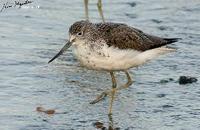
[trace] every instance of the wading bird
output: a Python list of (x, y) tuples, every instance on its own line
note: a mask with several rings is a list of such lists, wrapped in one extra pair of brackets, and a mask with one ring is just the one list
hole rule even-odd
[[(131, 78), (127, 70), (133, 67), (137, 67), (142, 65), (148, 61), (157, 57), (163, 54), (175, 51), (176, 49), (169, 47), (165, 46), (165, 45), (176, 42), (179, 38), (161, 38), (156, 36), (150, 35), (138, 29), (132, 27), (125, 24), (119, 23), (92, 23), (88, 21), (78, 21), (73, 24), (69, 29), (69, 40), (64, 46), (49, 62), (49, 63), (62, 54), (72, 45), (74, 53), (77, 58), (84, 67), (91, 69), (109, 72), (111, 76), (112, 82), (112, 90), (104, 92), (93, 101), (90, 103), (92, 104), (96, 103), (108, 95), (111, 95), (110, 101), (109, 114), (113, 113), (112, 112), (112, 106), (114, 99), (115, 93), (120, 89), (129, 87), (132, 83)], [(117, 71), (121, 71), (125, 72), (128, 82), (122, 86), (117, 87), (117, 83), (114, 74)]]

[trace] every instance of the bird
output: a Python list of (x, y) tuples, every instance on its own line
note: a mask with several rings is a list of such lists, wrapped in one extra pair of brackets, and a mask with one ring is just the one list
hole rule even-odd
[[(98, 10), (98, 11), (103, 22), (105, 22), (105, 18), (104, 17), (102, 7), (102, 0), (98, 0), (97, 4)], [(86, 19), (86, 20), (90, 20), (89, 19), (88, 6), (89, 0), (84, 0), (85, 13)]]
[[(167, 53), (176, 51), (176, 48), (171, 47), (167, 45), (178, 41), (181, 38), (163, 38), (156, 36), (148, 34), (138, 29), (123, 23), (105, 22), (93, 23), (86, 20), (80, 20), (82, 21), (77, 21), (70, 26), (69, 31), (69, 39), (64, 46), (48, 63), (51, 62), (62, 54), (71, 46), (74, 54), (77, 59), (83, 67), (90, 69), (101, 71), (109, 72), (111, 77), (112, 83), (112, 89), (101, 93), (96, 99), (90, 102), (90, 104), (94, 104), (100, 101), (105, 97), (109, 95), (110, 97), (110, 102), (109, 106), (108, 115), (112, 115), (112, 107), (116, 92), (122, 89), (127, 88), (132, 85), (133, 81), (128, 71), (129, 69), (143, 65), (149, 61), (159, 56)], [(115, 72), (119, 71), (124, 72), (127, 78), (127, 82), (121, 86), (117, 86), (117, 82), (115, 76)]]

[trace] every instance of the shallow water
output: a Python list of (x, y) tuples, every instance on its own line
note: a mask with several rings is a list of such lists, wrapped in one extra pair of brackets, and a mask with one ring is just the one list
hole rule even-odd
[[(108, 98), (98, 104), (92, 105), (88, 103), (104, 90), (108, 89), (111, 85), (109, 73), (90, 70), (80, 67), (70, 50), (64, 55), (51, 64), (47, 64), (48, 60), (63, 46), (65, 41), (68, 37), (67, 31), (69, 27), (73, 22), (84, 18), (84, 9), (82, 0), (65, 1), (61, 0), (54, 1), (50, 0), (46, 1), (35, 1), (31, 4), (22, 6), (20, 9), (12, 8), (7, 9), (0, 13), (0, 85), (0, 130), (37, 130), (41, 129), (72, 130), (92, 130), (96, 129), (94, 124), (97, 122), (103, 123), (108, 128), (110, 122), (107, 114), (109, 101)], [(178, 48), (177, 52), (163, 56), (139, 68), (129, 70), (135, 82), (131, 87), (118, 93), (113, 108), (113, 127), (123, 130), (196, 130), (200, 129), (200, 86), (199, 82), (186, 85), (180, 85), (176, 82), (180, 75), (188, 75), (200, 78), (199, 74), (200, 70), (199, 52), (200, 30), (200, 0), (147, 0), (137, 0), (133, 1), (125, 0), (119, 0), (109, 1), (103, 0), (103, 7), (106, 21), (119, 22), (123, 22), (152, 34), (165, 37), (179, 37), (183, 39), (171, 46)], [(90, 10), (89, 14), (92, 21), (96, 22), (101, 20), (98, 14), (96, 6), (96, 1), (91, 1), (89, 6)], [(52, 115), (48, 115), (35, 110), (40, 106), (49, 109), (55, 109), (56, 113)], [(117, 80), (121, 83), (125, 82), (123, 73), (117, 73)], [(172, 78), (175, 80), (165, 83), (160, 83), (161, 80), (169, 79)], [(0, 1), (0, 7), (4, 1)]]

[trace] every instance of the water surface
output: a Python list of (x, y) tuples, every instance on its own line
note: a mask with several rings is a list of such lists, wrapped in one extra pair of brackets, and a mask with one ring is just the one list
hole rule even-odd
[[(109, 100), (107, 99), (95, 105), (91, 105), (88, 103), (104, 90), (110, 88), (111, 84), (109, 73), (90, 70), (80, 67), (70, 50), (64, 55), (51, 64), (47, 64), (48, 60), (63, 46), (68, 36), (67, 32), (70, 25), (77, 20), (84, 19), (84, 8), (82, 0), (75, 0), (71, 1), (57, 0), (40, 1), (34, 0), (33, 4), (25, 5), (20, 9), (13, 8), (7, 9), (0, 13), (0, 83), (0, 129), (3, 130), (54, 130), (92, 130), (96, 129), (94, 123), (98, 122), (103, 123), (105, 127), (108, 127), (110, 122), (107, 115)], [(200, 66), (199, 58), (200, 54), (199, 50), (200, 32), (200, 0), (147, 0), (119, 0), (109, 1), (103, 0), (103, 7), (106, 21), (117, 22), (122, 22), (138, 28), (148, 33), (165, 37), (179, 37), (183, 39), (179, 42), (171, 46), (178, 48), (177, 52), (160, 57), (139, 68), (129, 70), (135, 82), (131, 87), (118, 93), (113, 108), (113, 126), (122, 130), (196, 130), (200, 129), (200, 86), (199, 82), (187, 85), (180, 85), (175, 81), (182, 75), (189, 75), (199, 78)], [(96, 1), (90, 1), (89, 9), (89, 13), (91, 21), (96, 22), (101, 21), (96, 6)], [(56, 109), (55, 115), (49, 115), (35, 111), (38, 105), (48, 109)], [(121, 84), (125, 82), (124, 73), (117, 73), (117, 79)], [(169, 79), (172, 78), (175, 80), (165, 83), (160, 83), (161, 80)], [(5, 1), (1, 1), (0, 6)]]

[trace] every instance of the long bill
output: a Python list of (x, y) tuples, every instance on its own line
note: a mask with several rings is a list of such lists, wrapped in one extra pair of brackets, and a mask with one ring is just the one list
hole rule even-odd
[(52, 62), (52, 61), (64, 53), (72, 44), (70, 41), (67, 41), (67, 42), (61, 50), (50, 60), (49, 61), (48, 63)]

